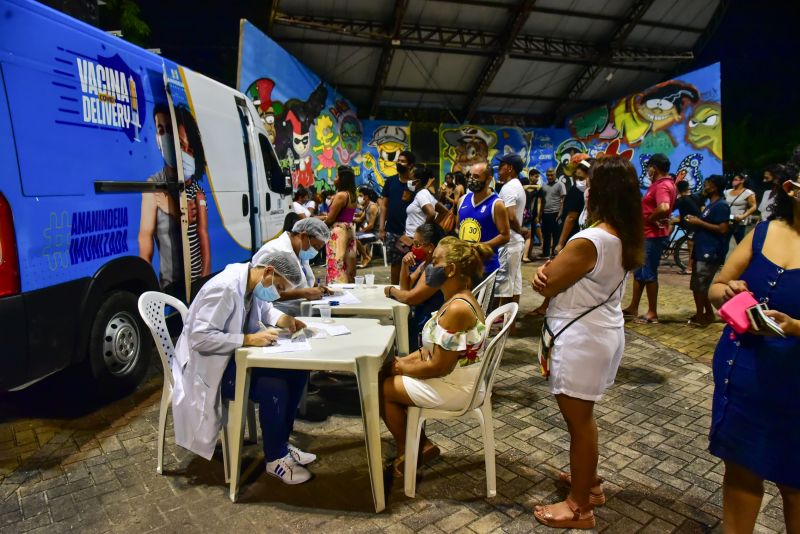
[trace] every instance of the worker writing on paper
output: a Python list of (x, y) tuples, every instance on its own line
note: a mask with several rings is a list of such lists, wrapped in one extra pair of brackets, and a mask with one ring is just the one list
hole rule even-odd
[[(294, 332), (305, 327), (304, 323), (276, 309), (272, 303), (280, 297), (280, 292), (298, 286), (303, 276), (295, 256), (287, 252), (276, 252), (264, 256), (255, 264), (231, 264), (204, 285), (190, 306), (184, 327), (176, 345), (172, 368), (174, 378), (173, 413), (176, 443), (207, 459), (212, 457), (222, 423), (220, 393), (223, 398), (234, 398), (236, 369), (234, 351), (241, 346), (267, 346), (277, 341), (277, 329), (261, 328), (260, 323)], [(317, 455), (304, 452), (289, 444), (288, 439), (293, 427), (294, 419), (308, 376), (308, 371), (270, 369), (252, 369), (249, 398), (260, 405), (259, 416), (268, 473), (288, 484), (297, 484), (310, 480), (311, 474), (304, 466), (315, 460)]]
[(294, 224), (291, 231), (284, 232), (278, 237), (264, 244), (254, 255), (251, 263), (255, 266), (262, 257), (281, 251), (288, 252), (294, 255), (297, 265), (301, 268), (304, 275), (300, 283), (291, 289), (282, 290), (280, 300), (275, 302), (275, 306), (282, 312), (294, 315), (300, 315), (300, 303), (303, 299), (310, 300), (319, 300), (328, 292), (326, 287), (315, 285), (314, 274), (309, 263), (325, 246), (331, 235), (330, 228), (320, 219), (309, 217), (298, 221)]

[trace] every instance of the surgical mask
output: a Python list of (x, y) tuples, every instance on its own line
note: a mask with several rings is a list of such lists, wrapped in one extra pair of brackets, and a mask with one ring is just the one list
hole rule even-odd
[(172, 167), (176, 167), (176, 160), (174, 144), (174, 138), (172, 134), (167, 132), (159, 136), (158, 144), (163, 158), (167, 166)]
[(358, 196), (357, 201), (359, 205), (363, 205), (364, 203), (364, 199), (363, 197), (359, 197)]
[(414, 184), (416, 182), (412, 181), (408, 181), (406, 185), (407, 185), (407, 187), (411, 192), (415, 192), (416, 190), (416, 188)]
[(476, 178), (470, 177), (467, 183), (467, 187), (470, 191), (474, 192), (478, 192), (483, 190), (485, 186), (485, 181)]
[(583, 181), (577, 181), (575, 182), (575, 186), (579, 191), (583, 192), (587, 189), (587, 184), (585, 180)]
[(325, 201), (326, 205), (329, 206), (330, 206), (332, 202), (332, 198), (327, 198)]
[(188, 180), (194, 176), (195, 172), (195, 158), (192, 156), (184, 152), (181, 153), (182, 159), (182, 164), (184, 175), (184, 180)]
[(411, 251), (416, 260), (420, 262), (424, 261), (427, 257), (428, 253), (424, 248), (412, 246)]
[(407, 166), (399, 163), (396, 163), (396, 168), (399, 174), (404, 174), (407, 172), (408, 168)]
[(425, 281), (428, 286), (435, 289), (439, 288), (446, 282), (447, 278), (444, 266), (435, 266), (431, 264), (426, 267), (425, 272)]
[(263, 301), (270, 302), (276, 301), (280, 298), (280, 294), (273, 284), (267, 287), (265, 287), (262, 283), (258, 283), (255, 287), (253, 291), (254, 297), (258, 299)]
[(316, 257), (319, 251), (311, 245), (308, 250), (300, 250), (299, 254), (299, 258), (303, 261), (309, 261)]

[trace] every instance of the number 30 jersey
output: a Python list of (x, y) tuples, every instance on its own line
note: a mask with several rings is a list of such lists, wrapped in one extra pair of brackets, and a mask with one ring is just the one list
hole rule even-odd
[[(473, 205), (474, 192), (469, 192), (464, 197), (458, 209), (459, 225), (458, 233), (459, 239), (469, 242), (486, 242), (496, 237), (499, 233), (493, 217), (493, 207), (495, 202), (500, 200), (499, 196), (493, 193), (477, 205)], [(484, 264), (484, 275), (488, 275), (499, 267), (499, 263), (496, 250), (495, 254)]]

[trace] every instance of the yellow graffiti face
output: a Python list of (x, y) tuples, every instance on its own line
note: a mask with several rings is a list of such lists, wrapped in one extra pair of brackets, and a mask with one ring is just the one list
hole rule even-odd
[(322, 146), (330, 146), (334, 136), (332, 119), (325, 115), (321, 115), (317, 120), (315, 124), (315, 131), (317, 139)]
[(467, 218), (461, 222), (459, 229), (459, 239), (469, 242), (480, 242), (481, 238), (481, 227), (475, 219), (471, 218)]
[(395, 142), (389, 142), (377, 145), (379, 156), (378, 163), (381, 174), (385, 177), (393, 176), (397, 174), (396, 163), (401, 151), (405, 149), (405, 145)]
[(693, 114), (687, 124), (687, 140), (694, 146), (698, 148), (708, 148), (718, 159), (722, 159), (722, 130), (721, 109), (719, 105), (715, 103), (704, 103), (695, 107)]
[(638, 102), (637, 109), (638, 114), (652, 123), (654, 132), (667, 127), (679, 121), (681, 116), (674, 104), (667, 99), (652, 98)]

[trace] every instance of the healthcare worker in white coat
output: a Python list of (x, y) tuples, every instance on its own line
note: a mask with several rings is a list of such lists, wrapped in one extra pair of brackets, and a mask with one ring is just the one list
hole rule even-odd
[[(273, 308), (272, 302), (280, 298), (280, 291), (290, 289), (299, 284), (303, 277), (295, 256), (286, 252), (277, 252), (261, 257), (256, 264), (231, 264), (204, 285), (190, 306), (187, 318), (177, 343), (172, 365), (175, 384), (173, 399), (173, 414), (176, 443), (207, 459), (212, 457), (221, 427), (221, 394), (223, 398), (233, 398), (236, 371), (234, 351), (241, 346), (266, 346), (277, 340), (277, 329), (262, 326), (271, 325), (293, 332), (306, 326), (302, 322)], [(267, 472), (288, 484), (297, 484), (310, 480), (311, 474), (304, 466), (316, 459), (316, 455), (304, 452), (289, 444), (295, 416), (308, 376), (308, 371), (272, 369), (252, 369), (250, 399), (259, 404), (259, 420), (262, 432)]]
[(289, 252), (295, 255), (298, 265), (303, 271), (303, 279), (295, 288), (281, 291), (281, 299), (273, 304), (280, 310), (291, 315), (299, 315), (301, 300), (314, 300), (321, 299), (328, 291), (325, 287), (315, 283), (315, 278), (309, 262), (317, 256), (320, 250), (324, 249), (327, 242), (331, 236), (330, 230), (323, 220), (312, 217), (299, 220), (295, 223), (290, 231), (283, 232), (280, 236), (265, 243), (254, 255), (251, 263), (256, 265), (263, 256), (281, 251)]

